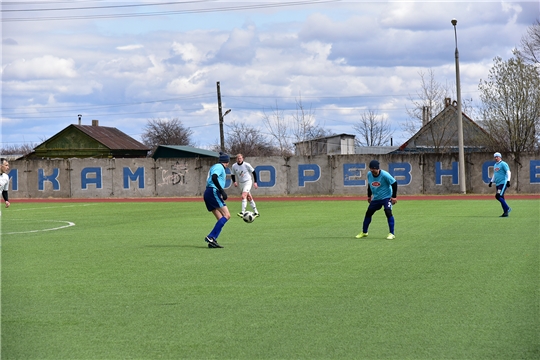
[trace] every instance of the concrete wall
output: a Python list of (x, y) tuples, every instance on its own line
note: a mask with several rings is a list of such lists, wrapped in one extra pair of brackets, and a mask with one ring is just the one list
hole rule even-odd
[[(136, 159), (71, 159), (10, 161), (10, 198), (125, 198), (201, 196), (204, 192), (208, 170), (217, 161), (211, 158), (201, 159), (197, 158), (165, 159), (140, 158)], [(246, 158), (254, 166), (259, 178), (259, 188), (252, 191), (259, 196), (314, 195), (363, 195), (367, 192), (366, 177), (368, 164), (373, 159), (379, 160), (383, 169), (389, 171), (398, 181), (398, 194), (406, 195), (425, 194), (459, 194), (458, 154), (432, 154), (388, 155), (334, 155)], [(521, 156), (519, 161), (503, 155), (512, 172), (512, 179), (509, 193), (540, 193), (540, 153), (529, 153)], [(467, 193), (481, 194), (494, 193), (487, 185), (492, 174), (494, 161), (491, 153), (466, 153), (466, 183)], [(238, 194), (239, 190), (232, 187), (232, 183), (229, 177), (226, 186), (230, 194)]]

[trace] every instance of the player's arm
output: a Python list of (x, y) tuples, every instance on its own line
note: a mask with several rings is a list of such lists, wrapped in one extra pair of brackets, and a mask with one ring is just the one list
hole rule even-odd
[(493, 176), (492, 176), (488, 185), (490, 187), (491, 187), (494, 181), (495, 177), (495, 173), (493, 173)]
[(398, 184), (397, 186), (397, 181), (393, 181), (395, 182), (391, 184), (392, 190), (391, 200), (392, 204), (395, 204), (397, 201), (397, 190)]
[(258, 187), (257, 180), (257, 176), (255, 170), (253, 170), (252, 173), (254, 181), (253, 184), (254, 188), (257, 189)]
[(8, 206), (9, 208), (10, 204), (8, 197), (8, 192), (7, 190), (3, 190), (2, 192), (2, 196), (5, 202), (7, 208)]
[(511, 171), (508, 169), (506, 172), (506, 186), (509, 187), (510, 187)]
[(218, 175), (217, 174), (213, 174), (211, 178), (213, 183), (221, 194), (223, 198), (223, 200), (227, 200), (227, 195), (224, 190), (221, 186), (218, 179)]

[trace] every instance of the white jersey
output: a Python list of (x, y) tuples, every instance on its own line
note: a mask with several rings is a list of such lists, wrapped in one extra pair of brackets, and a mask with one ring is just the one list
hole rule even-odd
[(0, 175), (0, 193), (5, 190), (7, 191), (9, 187), (9, 178), (8, 174), (4, 173), (3, 173), (1, 174)]
[(232, 165), (232, 175), (234, 175), (238, 178), (236, 180), (241, 183), (249, 181), (252, 181), (252, 173), (254, 169), (250, 164), (244, 161), (240, 166), (237, 162)]

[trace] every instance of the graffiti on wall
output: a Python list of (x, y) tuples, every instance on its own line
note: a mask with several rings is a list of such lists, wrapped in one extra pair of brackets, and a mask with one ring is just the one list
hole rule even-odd
[(158, 186), (171, 185), (187, 185), (186, 175), (188, 172), (188, 167), (186, 162), (182, 163), (178, 162), (172, 165), (170, 170), (163, 169), (161, 170), (162, 174), (162, 182), (157, 184)]

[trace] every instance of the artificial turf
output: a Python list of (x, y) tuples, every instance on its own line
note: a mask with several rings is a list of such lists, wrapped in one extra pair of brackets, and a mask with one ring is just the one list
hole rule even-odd
[(208, 249), (204, 240), (216, 219), (207, 212), (203, 202), (117, 203), (15, 203), (2, 211), (1, 275), (2, 359), (428, 359), (538, 359), (540, 355), (539, 225), (540, 209), (538, 200), (508, 200), (513, 210), (508, 218), (498, 218), (502, 211), (495, 200), (400, 201), (395, 207), (396, 240), (385, 240), (388, 230), (383, 211), (375, 213), (367, 238), (356, 240), (368, 202), (348, 201), (286, 201), (257, 203), (261, 216), (249, 225), (234, 215), (240, 208), (238, 199), (227, 200), (233, 214), (218, 240), (224, 249)]

